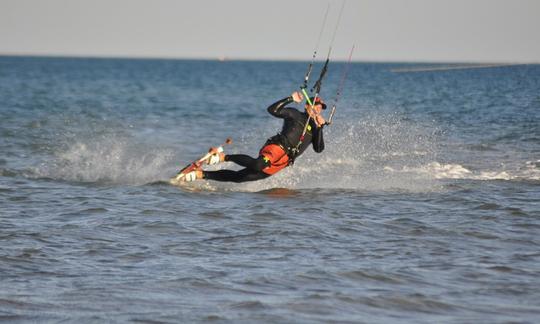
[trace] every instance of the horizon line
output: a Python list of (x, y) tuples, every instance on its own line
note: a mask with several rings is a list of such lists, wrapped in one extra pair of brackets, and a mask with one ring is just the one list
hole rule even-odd
[[(309, 62), (309, 59), (287, 58), (254, 58), (250, 57), (204, 56), (197, 57), (193, 56), (151, 55), (118, 55), (82, 54), (38, 53), (26, 53), (22, 52), (18, 53), (0, 52), (0, 57), (24, 57), (47, 58), (62, 58), (85, 59), (105, 59), (160, 60), (208, 61), (227, 62), (239, 62), (243, 61), (254, 62)], [(535, 65), (540, 64), (540, 60), (536, 62), (534, 61), (508, 60), (495, 61), (487, 60), (464, 60), (450, 60), (428, 59), (409, 60), (365, 58), (363, 59), (352, 59), (351, 63), (388, 63), (411, 64), (482, 64), (505, 65)], [(346, 63), (348, 58), (341, 59), (339, 58), (330, 61)], [(326, 58), (314, 59), (318, 62), (324, 62)]]

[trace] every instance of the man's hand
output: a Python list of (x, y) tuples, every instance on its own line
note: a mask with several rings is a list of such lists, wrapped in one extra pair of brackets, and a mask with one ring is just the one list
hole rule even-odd
[(303, 96), (300, 92), (296, 91), (294, 92), (293, 92), (291, 96), (292, 96), (294, 102), (298, 103), (302, 102), (303, 98)]
[(311, 108), (312, 107), (307, 106), (306, 109), (310, 117), (312, 118), (319, 128), (326, 124), (326, 121), (323, 116), (322, 116)]
[(320, 115), (319, 114), (315, 116), (314, 119), (315, 122), (319, 128), (326, 124), (326, 120)]

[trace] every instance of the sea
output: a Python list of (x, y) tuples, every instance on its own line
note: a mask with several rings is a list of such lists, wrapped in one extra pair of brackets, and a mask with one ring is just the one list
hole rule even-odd
[[(319, 154), (310, 149), (290, 167), (266, 180), (246, 183), (222, 183), (203, 180), (180, 186), (170, 185), (168, 181), (183, 167), (230, 137), (234, 141), (224, 152), (256, 156), (263, 143), (281, 129), (282, 121), (267, 113), (268, 105), (300, 89), (309, 62), (128, 59), (0, 56), (0, 321), (15, 323), (489, 323), (540, 323), (540, 64), (480, 67), (437, 64), (331, 62), (320, 95), (329, 106), (337, 105), (332, 125), (324, 127), (325, 150)], [(318, 77), (322, 62), (316, 60), (309, 85)], [(229, 162), (205, 169), (240, 169)], [(344, 86), (338, 86), (348, 68)]]

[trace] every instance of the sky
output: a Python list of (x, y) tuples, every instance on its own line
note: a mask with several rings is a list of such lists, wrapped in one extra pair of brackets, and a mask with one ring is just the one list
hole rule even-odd
[[(342, 0), (122, 0), (0, 0), (0, 55), (32, 55), (211, 59), (310, 60), (316, 47), (326, 9), (330, 3), (328, 18), (318, 50), (318, 59), (326, 56), (337, 23)], [(518, 63), (540, 63), (540, 0), (347, 0), (332, 48), (332, 59), (346, 60), (351, 46), (355, 44), (354, 61), (445, 62)]]

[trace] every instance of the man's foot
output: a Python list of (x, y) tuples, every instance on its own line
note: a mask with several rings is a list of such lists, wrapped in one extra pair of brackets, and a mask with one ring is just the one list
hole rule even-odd
[(204, 178), (203, 177), (203, 172), (201, 168), (197, 169), (185, 174), (184, 177), (184, 181), (189, 182)]
[(209, 165), (214, 165), (224, 161), (225, 155), (222, 148), (220, 151), (220, 148), (211, 148), (209, 151), (212, 155), (208, 158), (207, 163)]

